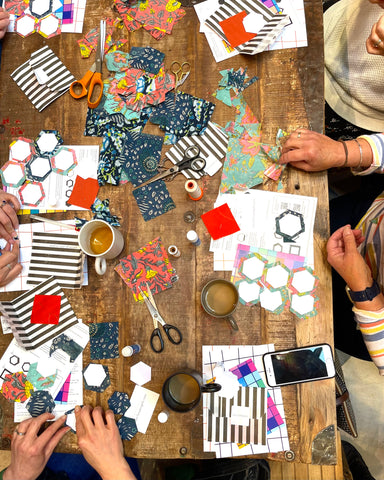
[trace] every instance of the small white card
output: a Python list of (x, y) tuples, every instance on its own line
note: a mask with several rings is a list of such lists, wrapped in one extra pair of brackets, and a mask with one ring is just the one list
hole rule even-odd
[(136, 385), (130, 399), (131, 405), (127, 410), (124, 415), (126, 417), (135, 419), (137, 426), (138, 431), (145, 434), (157, 403), (159, 396), (157, 393), (140, 386)]

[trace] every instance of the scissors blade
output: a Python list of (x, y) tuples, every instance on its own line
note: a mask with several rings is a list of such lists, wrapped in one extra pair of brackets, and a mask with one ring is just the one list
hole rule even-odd
[(102, 71), (102, 62), (104, 54), (105, 39), (106, 27), (106, 22), (103, 20), (100, 21), (100, 26), (98, 35), (98, 39), (96, 51), (96, 61), (95, 59), (96, 66), (96, 70), (94, 71), (101, 73)]
[(150, 179), (133, 188), (132, 191), (136, 190), (139, 188), (143, 187), (156, 181), (172, 175), (177, 173), (181, 170), (180, 169), (178, 165), (174, 165), (174, 166), (156, 175)]

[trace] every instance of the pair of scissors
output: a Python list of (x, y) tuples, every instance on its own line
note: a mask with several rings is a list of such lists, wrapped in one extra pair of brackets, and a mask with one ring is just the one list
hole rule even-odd
[[(88, 108), (96, 108), (99, 104), (103, 95), (102, 66), (104, 51), (106, 28), (106, 24), (105, 20), (100, 21), (100, 26), (96, 51), (96, 59), (94, 63), (81, 80), (75, 80), (70, 87), (70, 93), (73, 98), (78, 99), (88, 96)], [(96, 99), (94, 97), (98, 95)]]
[(154, 329), (151, 335), (150, 339), (150, 343), (151, 347), (154, 352), (159, 353), (164, 350), (164, 343), (162, 335), (158, 324), (161, 324), (165, 333), (167, 337), (170, 342), (176, 345), (180, 344), (182, 340), (182, 335), (179, 329), (173, 325), (167, 324), (161, 316), (158, 310), (154, 301), (153, 296), (150, 289), (148, 284), (146, 283), (147, 291), (146, 289), (147, 294), (145, 294), (139, 286), (138, 288), (145, 303), (153, 319)]
[(181, 63), (177, 61), (174, 61), (171, 65), (171, 71), (175, 76), (175, 100), (176, 98), (179, 86), (180, 86), (185, 82), (189, 75), (191, 70), (191, 67), (189, 62), (185, 62)]
[(200, 156), (200, 148), (196, 145), (192, 145), (185, 150), (183, 154), (183, 158), (171, 168), (167, 169), (148, 180), (135, 187), (133, 190), (135, 190), (156, 181), (167, 177), (171, 177), (170, 180), (172, 180), (179, 173), (184, 170), (190, 169), (196, 172), (199, 172), (205, 169), (206, 164), (206, 160)]

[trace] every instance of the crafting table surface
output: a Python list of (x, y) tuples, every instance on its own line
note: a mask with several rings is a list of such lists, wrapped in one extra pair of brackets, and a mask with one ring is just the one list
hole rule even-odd
[[(98, 197), (110, 199), (111, 212), (121, 217), (121, 230), (125, 239), (125, 247), (121, 256), (128, 255), (159, 235), (166, 246), (176, 244), (181, 252), (181, 258), (171, 260), (180, 278), (173, 287), (155, 296), (158, 308), (167, 321), (178, 326), (183, 331), (183, 343), (178, 346), (166, 342), (164, 353), (154, 354), (148, 345), (153, 325), (146, 306), (135, 302), (131, 292), (113, 269), (118, 261), (108, 260), (108, 272), (102, 277), (95, 275), (93, 261), (89, 261), (89, 285), (77, 291), (65, 291), (77, 316), (87, 323), (116, 321), (120, 323), (119, 347), (133, 343), (141, 344), (143, 352), (130, 358), (96, 361), (109, 366), (112, 385), (103, 394), (84, 390), (84, 403), (107, 407), (107, 400), (114, 390), (132, 393), (134, 385), (130, 380), (130, 366), (140, 360), (152, 366), (152, 381), (144, 386), (160, 393), (162, 384), (168, 375), (184, 367), (191, 367), (201, 371), (202, 345), (218, 344), (227, 345), (274, 343), (277, 349), (327, 342), (333, 344), (330, 271), (324, 256), (325, 245), (328, 237), (328, 202), (326, 173), (306, 174), (288, 167), (283, 176), (284, 192), (319, 197), (314, 232), (315, 270), (321, 281), (317, 291), (320, 301), (318, 315), (306, 320), (299, 320), (287, 311), (279, 315), (270, 314), (261, 308), (239, 305), (236, 316), (240, 331), (233, 332), (225, 321), (211, 319), (200, 306), (200, 291), (206, 282), (216, 277), (230, 278), (230, 272), (213, 272), (213, 254), (209, 252), (210, 237), (200, 218), (201, 214), (211, 209), (216, 198), (221, 174), (203, 178), (204, 197), (196, 202), (189, 200), (184, 189), (185, 178), (180, 175), (168, 187), (177, 208), (148, 222), (144, 222), (131, 192), (131, 184), (101, 187)], [(243, 95), (262, 124), (262, 141), (273, 144), (278, 127), (291, 131), (300, 126), (322, 131), (323, 126), (323, 77), (322, 6), (320, 0), (306, 0), (305, 7), (309, 47), (305, 48), (280, 50), (251, 56), (239, 55), (218, 64), (214, 61), (203, 34), (198, 33), (198, 20), (192, 8), (186, 8), (187, 15), (174, 26), (173, 33), (156, 42), (143, 28), (130, 34), (124, 29), (118, 32), (129, 41), (123, 50), (129, 51), (131, 46), (151, 46), (164, 52), (166, 69), (174, 60), (190, 62), (192, 71), (183, 89), (187, 92), (214, 102), (216, 106), (212, 120), (221, 125), (234, 118), (234, 110), (211, 97), (220, 79), (219, 71), (228, 68), (248, 67), (248, 74), (260, 77)], [(23, 39), (15, 33), (5, 37), (0, 78), (0, 152), (2, 165), (7, 160), (9, 145), (17, 136), (36, 138), (41, 129), (54, 129), (60, 132), (66, 145), (101, 145), (101, 138), (83, 136), (86, 112), (86, 100), (76, 101), (67, 93), (39, 114), (9, 75), (36, 50), (47, 44), (63, 61), (76, 78), (81, 78), (93, 60), (81, 58), (77, 41), (83, 34), (63, 34), (47, 40), (37, 34)], [(321, 430), (330, 425), (335, 425), (335, 393), (333, 379), (282, 388), (291, 449), (295, 454), (295, 461), (310, 463), (312, 441)], [(164, 407), (161, 397), (146, 434), (139, 434), (130, 442), (124, 441), (125, 452), (128, 456), (155, 458), (179, 458), (180, 447), (187, 447), (186, 457), (209, 458), (213, 454), (204, 454), (202, 447), (202, 405), (187, 414), (172, 413), (167, 424), (160, 424), (155, 417)], [(116, 17), (110, 0), (88, 0), (83, 32), (98, 26), (101, 16)], [(13, 405), (2, 398), (0, 402), (3, 414), (2, 448), (9, 448), (13, 426)], [(78, 452), (75, 434), (68, 434), (60, 444), (60, 451)], [(192, 226), (201, 237), (201, 246), (196, 248), (187, 241), (186, 233)], [(188, 209), (194, 212), (198, 221), (191, 225), (184, 222), (183, 215)], [(10, 340), (10, 335), (0, 335), (0, 348), (3, 353)], [(161, 135), (157, 125), (147, 124), (143, 132)], [(48, 216), (57, 219), (74, 217), (69, 212)], [(2, 300), (16, 298), (20, 293), (0, 294)], [(89, 363), (89, 345), (84, 352), (84, 366)], [(271, 180), (263, 188), (275, 191), (276, 185)], [(20, 223), (29, 223), (29, 216), (20, 217)], [(283, 460), (284, 452), (273, 457)], [(91, 218), (90, 211), (81, 216)]]

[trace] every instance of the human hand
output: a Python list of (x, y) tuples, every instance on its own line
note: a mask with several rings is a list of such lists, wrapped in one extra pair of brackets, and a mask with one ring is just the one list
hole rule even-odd
[(300, 128), (291, 134), (287, 139), (282, 148), (282, 154), (278, 163), (285, 164), (289, 163), (293, 166), (304, 171), (322, 171), (329, 168), (342, 166), (345, 161), (345, 152), (342, 143), (334, 140), (326, 136), (313, 131)]
[(1, 6), (0, 9), (0, 39), (1, 39), (5, 36), (9, 22), (9, 15)]
[(136, 480), (136, 479), (124, 457), (122, 442), (118, 428), (116, 424), (113, 412), (110, 409), (105, 412), (99, 405), (93, 409), (91, 406), (87, 405), (83, 407), (76, 406), (75, 410), (76, 424), (76, 431), (78, 438), (78, 445), (82, 452), (86, 460), (99, 474), (105, 480)]
[(20, 208), (20, 204), (15, 196), (0, 190), (0, 238), (4, 238), (8, 242), (12, 244), (14, 243), (14, 239), (17, 235), (16, 230), (19, 224), (17, 214), (17, 212)]
[(369, 54), (378, 55), (384, 55), (384, 14), (379, 19), (373, 26), (370, 34), (366, 41), (366, 49)]
[(4, 473), (3, 480), (35, 480), (43, 470), (47, 463), (54, 449), (62, 438), (71, 428), (63, 426), (65, 422), (66, 416), (61, 417), (51, 424), (40, 434), (38, 433), (45, 422), (55, 417), (50, 413), (45, 413), (37, 417), (28, 419), (20, 423), (16, 428), (12, 436), (11, 453), (11, 463)]
[(1, 250), (0, 261), (0, 287), (1, 287), (9, 283), (17, 277), (21, 273), (22, 269), (22, 264), (18, 263), (19, 259), (19, 242), (16, 242), (11, 246), (8, 242), (4, 249)]

